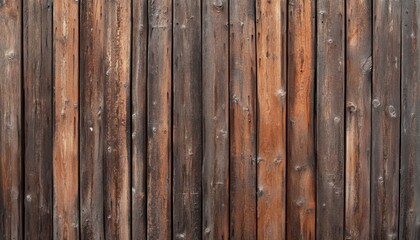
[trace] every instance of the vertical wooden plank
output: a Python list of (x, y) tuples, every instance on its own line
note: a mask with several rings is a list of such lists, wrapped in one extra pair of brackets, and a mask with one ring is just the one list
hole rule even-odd
[(148, 18), (149, 22), (148, 31), (148, 51), (147, 104), (148, 123), (147, 130), (148, 144), (147, 157), (148, 161), (147, 168), (147, 229), (148, 239), (170, 239), (171, 237), (171, 175), (171, 124), (172, 126), (171, 112), (172, 98), (171, 100), (172, 50), (172, 0), (148, 0)]
[(132, 96), (132, 183), (132, 239), (138, 240), (142, 239), (146, 239), (147, 233), (147, 210), (146, 205), (147, 201), (146, 194), (146, 190), (147, 143), (147, 78), (147, 59), (148, 47), (147, 43), (148, 31), (148, 9), (147, 0), (137, 0), (132, 2), (132, 66), (132, 88), (131, 92)]
[(78, 166), (78, 79), (79, 72), (78, 67), (79, 50), (78, 41), (78, 2), (69, 0), (61, 1), (54, 1), (53, 18), (54, 34), (53, 32), (54, 50), (53, 62), (54, 72), (54, 122), (53, 159), (54, 207), (53, 211), (54, 217), (54, 239), (79, 239), (79, 223)]
[(202, 239), (229, 239), (229, 31), (228, 0), (221, 0), (216, 2), (208, 1), (202, 1), (203, 7), (202, 14), (202, 43), (203, 113), (203, 190), (203, 220)]
[(402, 39), (401, 80), (402, 84), (401, 99), (401, 148), (400, 203), (399, 234), (400, 239), (420, 239), (420, 183), (420, 155), (419, 151), (420, 147), (420, 120), (418, 117), (420, 114), (420, 87), (419, 82), (420, 76), (419, 72), (420, 62), (420, 41), (418, 36), (420, 28), (420, 1), (411, 0), (402, 2)]
[(371, 238), (376, 239), (396, 239), (398, 235), (399, 185), (399, 164), (400, 124), (400, 60), (401, 16), (401, 1), (393, 0), (384, 1), (376, 0), (373, 5), (374, 9), (373, 74), (373, 80), (372, 103), (373, 107), (372, 114), (372, 145), (372, 184), (371, 195), (372, 199), (371, 218), (371, 223), (372, 227)]
[(256, 71), (255, 16), (255, 2), (251, 0), (241, 1), (235, 0), (231, 0), (229, 4), (230, 24), (230, 121), (230, 221), (230, 235), (231, 239), (255, 239), (257, 234), (256, 219), (256, 105)]
[(24, 127), (25, 131), (25, 159), (24, 163), (25, 175), (25, 191), (24, 212), (25, 226), (24, 234), (26, 239), (52, 239), (53, 234), (52, 227), (53, 223), (52, 218), (53, 211), (52, 194), (52, 162), (53, 150), (52, 146), (53, 126), (52, 71), (52, 0), (30, 0), (28, 1), (23, 1), (23, 28), (24, 80), (24, 109), (25, 123)]
[(130, 152), (131, 144), (130, 81), (130, 65), (131, 57), (130, 53), (131, 39), (131, 4), (130, 0), (118, 0), (114, 1), (105, 1), (104, 9), (105, 19), (105, 79), (104, 106), (105, 110), (104, 115), (105, 140), (104, 141), (104, 176), (106, 176), (104, 183), (104, 196), (105, 238), (110, 239), (129, 239), (131, 235), (131, 197), (130, 174), (131, 158)]
[(372, 2), (370, 1), (346, 1), (346, 27), (347, 31), (346, 38), (346, 169), (345, 192), (345, 238), (350, 239), (369, 239), (370, 235), (369, 221), (370, 211), (370, 177), (371, 155), (371, 106), (372, 48)]
[(103, 145), (104, 131), (103, 121), (104, 81), (105, 77), (104, 64), (104, 18), (103, 13), (104, 1), (100, 0), (94, 1), (81, 0), (80, 5), (80, 106), (80, 199), (81, 209), (80, 213), (81, 235), (81, 239), (104, 239), (103, 198), (103, 181), (104, 177), (103, 172)]
[(258, 175), (257, 185), (258, 191), (258, 210), (257, 230), (259, 239), (286, 239), (286, 134), (286, 92), (287, 88), (286, 83), (286, 56), (287, 4), (285, 0), (273, 1), (267, 1), (259, 0), (257, 3), (257, 41), (258, 117), (257, 125), (258, 141), (257, 147), (258, 159), (257, 157)]
[(201, 1), (197, 0), (188, 1), (178, 0), (174, 0), (173, 41), (174, 46), (173, 53), (173, 129), (172, 136), (173, 158), (173, 229), (174, 239), (200, 239), (202, 226), (201, 211), (202, 203), (201, 205), (202, 138), (202, 100), (201, 57)]
[(295, 0), (289, 2), (288, 35), (288, 100), (287, 153), (288, 162), (287, 170), (287, 239), (315, 239), (315, 163), (314, 140), (314, 96), (315, 52), (314, 48), (315, 40), (315, 11), (314, 13), (315, 6), (313, 1)]
[(344, 54), (345, 48), (345, 27), (345, 14), (344, 1), (340, 0), (336, 1), (320, 0), (317, 4), (317, 51), (316, 72), (317, 76), (316, 93), (316, 130), (317, 174), (316, 229), (317, 239), (343, 239), (344, 219), (344, 146), (345, 142), (344, 131), (344, 119), (345, 97), (344, 93), (345, 77), (345, 58)]
[(1, 55), (0, 60), (0, 73), (1, 77), (0, 88), (0, 115), (1, 119), (0, 132), (0, 239), (22, 239), (22, 204), (21, 161), (22, 157), (21, 153), (22, 149), (21, 143), (22, 139), (21, 119), (22, 115), (22, 98), (21, 94), (22, 90), (21, 67), (21, 17), (21, 1), (17, 0), (0, 0), (0, 51)]

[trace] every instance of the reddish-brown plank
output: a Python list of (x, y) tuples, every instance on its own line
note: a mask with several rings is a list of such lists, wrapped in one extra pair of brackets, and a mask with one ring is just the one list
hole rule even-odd
[(257, 68), (258, 112), (257, 131), (258, 135), (257, 154), (258, 177), (257, 182), (258, 198), (257, 205), (257, 213), (258, 239), (286, 239), (286, 109), (286, 93), (287, 89), (286, 82), (287, 55), (286, 50), (287, 4), (285, 0), (273, 1), (267, 1), (259, 0), (257, 3)]
[(53, 62), (54, 74), (54, 124), (53, 157), (53, 186), (54, 206), (53, 210), (54, 224), (53, 228), (54, 234), (54, 239), (79, 239), (79, 185), (78, 177), (79, 173), (78, 150), (79, 127), (78, 126), (79, 110), (78, 102), (79, 50), (78, 39), (79, 33), (78, 22), (78, 2), (69, 0), (54, 1), (53, 16), (53, 24), (54, 28), (53, 32), (54, 50)]
[(289, 1), (288, 10), (288, 73), (287, 110), (288, 114), (287, 125), (287, 208), (287, 239), (315, 239), (315, 161), (314, 142), (315, 138), (314, 133), (314, 97), (315, 51), (314, 47), (315, 35), (315, 2), (311, 1), (297, 0)]

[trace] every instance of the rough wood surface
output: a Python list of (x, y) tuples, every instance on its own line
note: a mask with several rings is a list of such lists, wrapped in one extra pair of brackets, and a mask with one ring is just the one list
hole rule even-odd
[(420, 219), (420, 153), (420, 137), (419, 133), (420, 129), (420, 120), (418, 117), (420, 114), (420, 87), (419, 83), (420, 75), (420, 42), (419, 38), (420, 18), (420, 1), (402, 1), (402, 38), (401, 81), (402, 93), (401, 100), (401, 159), (400, 206), (399, 231), (399, 239), (420, 239), (420, 229), (419, 225)]
[(79, 105), (78, 101), (79, 51), (78, 39), (79, 35), (78, 20), (78, 2), (65, 0), (67, 1), (54, 1), (53, 16), (53, 24), (54, 28), (53, 32), (54, 50), (53, 60), (54, 74), (54, 121), (53, 160), (54, 206), (53, 210), (54, 220), (54, 239), (79, 239), (79, 180), (78, 182), (79, 168), (78, 156), (79, 132), (78, 121), (79, 116), (78, 112)]
[(23, 220), (22, 201), (23, 196), (21, 176), (21, 171), (23, 166), (21, 166), (22, 156), (22, 122), (22, 66), (21, 68), (22, 57), (21, 40), (22, 42), (21, 27), (22, 12), (21, 5), (21, 1), (16, 0), (2, 1), (0, 3), (0, 85), (0, 116), (1, 120), (0, 125), (0, 239), (22, 239), (22, 224)]
[(104, 182), (103, 166), (104, 136), (104, 123), (103, 119), (104, 113), (104, 82), (105, 78), (104, 57), (104, 15), (103, 11), (104, 5), (104, 0), (92, 1), (86, 1), (84, 0), (80, 2), (80, 205), (80, 209), (81, 239), (104, 239), (104, 206), (103, 202), (104, 198), (103, 186)]
[(203, 1), (202, 30), (202, 66), (203, 135), (203, 208), (202, 212), (203, 216), (203, 220), (202, 239), (229, 239), (229, 31), (228, 0), (221, 0), (217, 2), (207, 1)]
[(341, 0), (332, 1), (326, 0), (319, 0), (317, 4), (317, 37), (316, 100), (316, 134), (317, 172), (316, 229), (317, 239), (338, 239), (343, 238), (344, 214), (344, 193), (345, 137), (344, 133), (345, 83), (345, 18), (345, 10), (344, 6), (345, 2)]
[(172, 141), (173, 163), (173, 227), (172, 231), (175, 239), (200, 239), (202, 226), (202, 193), (201, 189), (202, 167), (202, 98), (201, 59), (201, 1), (197, 0), (186, 1), (180, 0), (174, 0), (173, 19), (173, 43), (175, 47), (173, 49), (173, 85), (172, 89), (173, 95), (173, 124)]
[(257, 154), (258, 177), (257, 181), (258, 205), (257, 211), (258, 239), (286, 239), (286, 109), (286, 94), (287, 88), (286, 84), (287, 58), (286, 48), (287, 6), (286, 1), (267, 1), (259, 0), (257, 3), (257, 66), (258, 112), (257, 131), (258, 135)]
[(401, 32), (401, 1), (387, 1), (375, 0), (373, 6), (374, 31), (373, 32), (373, 68), (372, 113), (372, 141), (371, 198), (371, 228), (371, 239), (396, 239), (398, 235), (399, 183), (400, 139), (400, 46)]
[(288, 91), (287, 147), (287, 157), (288, 161), (287, 168), (287, 239), (315, 239), (315, 167), (314, 136), (314, 85), (315, 51), (314, 47), (315, 33), (314, 15), (315, 3), (311, 1), (298, 0), (289, 2), (288, 11)]
[(170, 239), (172, 222), (171, 219), (171, 175), (172, 166), (171, 141), (171, 132), (172, 121), (171, 117), (172, 101), (171, 79), (172, 53), (172, 0), (148, 0), (148, 17), (149, 21), (148, 30), (148, 65), (147, 88), (147, 136), (148, 140), (147, 157), (148, 161), (147, 166), (147, 197), (147, 229), (148, 239), (152, 240), (157, 239)]
[(372, 21), (372, 1), (347, 1), (346, 30), (346, 99), (346, 169), (345, 192), (345, 238), (350, 239), (369, 239), (370, 235), (370, 224), (369, 220), (370, 210), (370, 190), (371, 134), (371, 121), (372, 57), (372, 31), (371, 24), (366, 24)]

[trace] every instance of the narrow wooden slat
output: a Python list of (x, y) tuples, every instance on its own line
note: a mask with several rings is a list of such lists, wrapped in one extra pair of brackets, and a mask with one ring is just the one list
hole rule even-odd
[(22, 16), (21, 1), (17, 0), (0, 0), (0, 80), (0, 115), (1, 119), (0, 128), (0, 239), (22, 239), (22, 184), (21, 180), (22, 140), (22, 128), (21, 124), (22, 110), (22, 82), (21, 63), (22, 59), (21, 40)]
[(257, 125), (258, 139), (257, 152), (258, 180), (257, 184), (258, 192), (258, 210), (257, 230), (259, 239), (286, 239), (286, 139), (286, 92), (287, 88), (286, 83), (286, 63), (287, 59), (286, 50), (287, 4), (285, 0), (275, 1), (267, 1), (259, 0), (257, 3), (257, 42), (258, 104), (258, 118)]
[(209, 1), (202, 1), (203, 6), (202, 27), (202, 49), (203, 119), (203, 189), (203, 220), (202, 239), (229, 239), (229, 51), (228, 0), (221, 0), (217, 2)]
[(31, 0), (23, 2), (23, 40), (24, 74), (24, 109), (25, 123), (24, 127), (25, 131), (25, 158), (24, 165), (25, 173), (24, 212), (25, 226), (24, 234), (26, 239), (52, 239), (53, 234), (52, 227), (53, 223), (52, 218), (53, 211), (52, 184), (52, 168), (53, 154), (52, 143), (53, 125), (52, 72), (52, 7), (52, 0)]
[(152, 240), (157, 239), (171, 239), (171, 227), (172, 223), (171, 218), (171, 163), (172, 159), (171, 152), (171, 127), (172, 123), (171, 114), (171, 109), (172, 103), (171, 94), (172, 38), (172, 0), (148, 0), (148, 48), (147, 93), (147, 135), (148, 141), (147, 158), (148, 160), (147, 167), (147, 229), (148, 239)]
[(289, 2), (288, 29), (288, 100), (287, 151), (287, 239), (315, 239), (315, 163), (314, 140), (314, 84), (315, 64), (314, 60), (315, 56), (314, 43), (315, 38), (314, 15), (315, 3), (312, 1), (297, 0)]
[(401, 158), (400, 207), (399, 230), (399, 239), (420, 239), (420, 229), (419, 225), (420, 219), (420, 153), (419, 154), (420, 146), (420, 120), (418, 117), (420, 114), (420, 87), (419, 83), (420, 75), (420, 41), (419, 37), (420, 27), (420, 1), (411, 0), (402, 2), (402, 54), (401, 65), (402, 77), (401, 82), (402, 86), (401, 109)]
[(372, 200), (371, 207), (371, 225), (372, 229), (371, 236), (372, 239), (396, 239), (398, 235), (399, 186), (399, 176), (400, 112), (400, 55), (401, 21), (401, 1), (385, 1), (375, 0), (373, 5), (374, 9), (373, 58), (373, 80), (372, 103), (372, 164), (371, 175), (372, 184), (371, 194)]
[(114, 1), (105, 1), (104, 9), (105, 21), (105, 36), (104, 45), (105, 57), (104, 110), (104, 131), (105, 135), (104, 144), (104, 193), (105, 239), (129, 239), (131, 235), (131, 200), (130, 196), (131, 188), (130, 183), (131, 175), (130, 171), (131, 161), (130, 151), (131, 145), (130, 81), (131, 41), (131, 4), (130, 0), (118, 0)]
[(201, 211), (202, 206), (201, 202), (202, 140), (202, 98), (201, 59), (201, 1), (197, 0), (186, 1), (180, 0), (174, 0), (173, 42), (174, 46), (173, 53), (173, 130), (172, 134), (173, 160), (173, 229), (174, 239), (200, 239), (202, 226)]
[(103, 124), (104, 98), (104, 82), (105, 78), (104, 61), (104, 18), (103, 14), (104, 0), (90, 1), (84, 0), (80, 2), (80, 113), (80, 199), (81, 209), (80, 213), (81, 235), (81, 239), (104, 239), (104, 235), (103, 202), (104, 198), (103, 187), (103, 150), (104, 128)]
[(255, 2), (251, 0), (240, 1), (236, 0), (229, 1), (230, 35), (230, 125), (230, 239), (253, 239), (257, 238), (256, 217), (256, 103), (256, 72), (255, 15)]
[(132, 190), (132, 239), (138, 240), (142, 239), (146, 239), (147, 233), (147, 210), (146, 205), (147, 201), (146, 194), (146, 186), (147, 146), (147, 112), (147, 59), (148, 15), (147, 0), (137, 0), (132, 2), (132, 60), (132, 112)]
[(54, 47), (53, 65), (54, 71), (54, 118), (53, 163), (53, 186), (54, 206), (53, 210), (54, 224), (53, 229), (54, 235), (54, 239), (79, 239), (79, 223), (78, 164), (78, 136), (79, 132), (78, 123), (78, 65), (79, 48), (78, 43), (78, 2), (68, 0), (62, 1), (54, 0), (53, 17), (53, 21), (54, 31), (53, 35)]
[(371, 25), (372, 17), (372, 1), (347, 1), (346, 11), (346, 124), (346, 169), (345, 192), (345, 239), (369, 239), (370, 235), (369, 221), (370, 209), (370, 185), (371, 139), (371, 97), (372, 43)]
[(345, 14), (344, 1), (340, 0), (331, 1), (327, 0), (321, 0), (317, 2), (317, 29), (316, 94), (316, 129), (317, 175), (316, 228), (317, 239), (342, 239), (344, 226), (344, 164), (345, 156), (344, 115), (345, 97), (344, 92), (345, 78), (345, 58), (344, 54), (345, 50), (345, 24)]

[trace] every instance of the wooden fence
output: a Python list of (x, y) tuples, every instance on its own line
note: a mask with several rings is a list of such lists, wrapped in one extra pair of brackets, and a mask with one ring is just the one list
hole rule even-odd
[(77, 0), (0, 0), (0, 239), (323, 239), (420, 239), (420, 0), (414, 0)]

